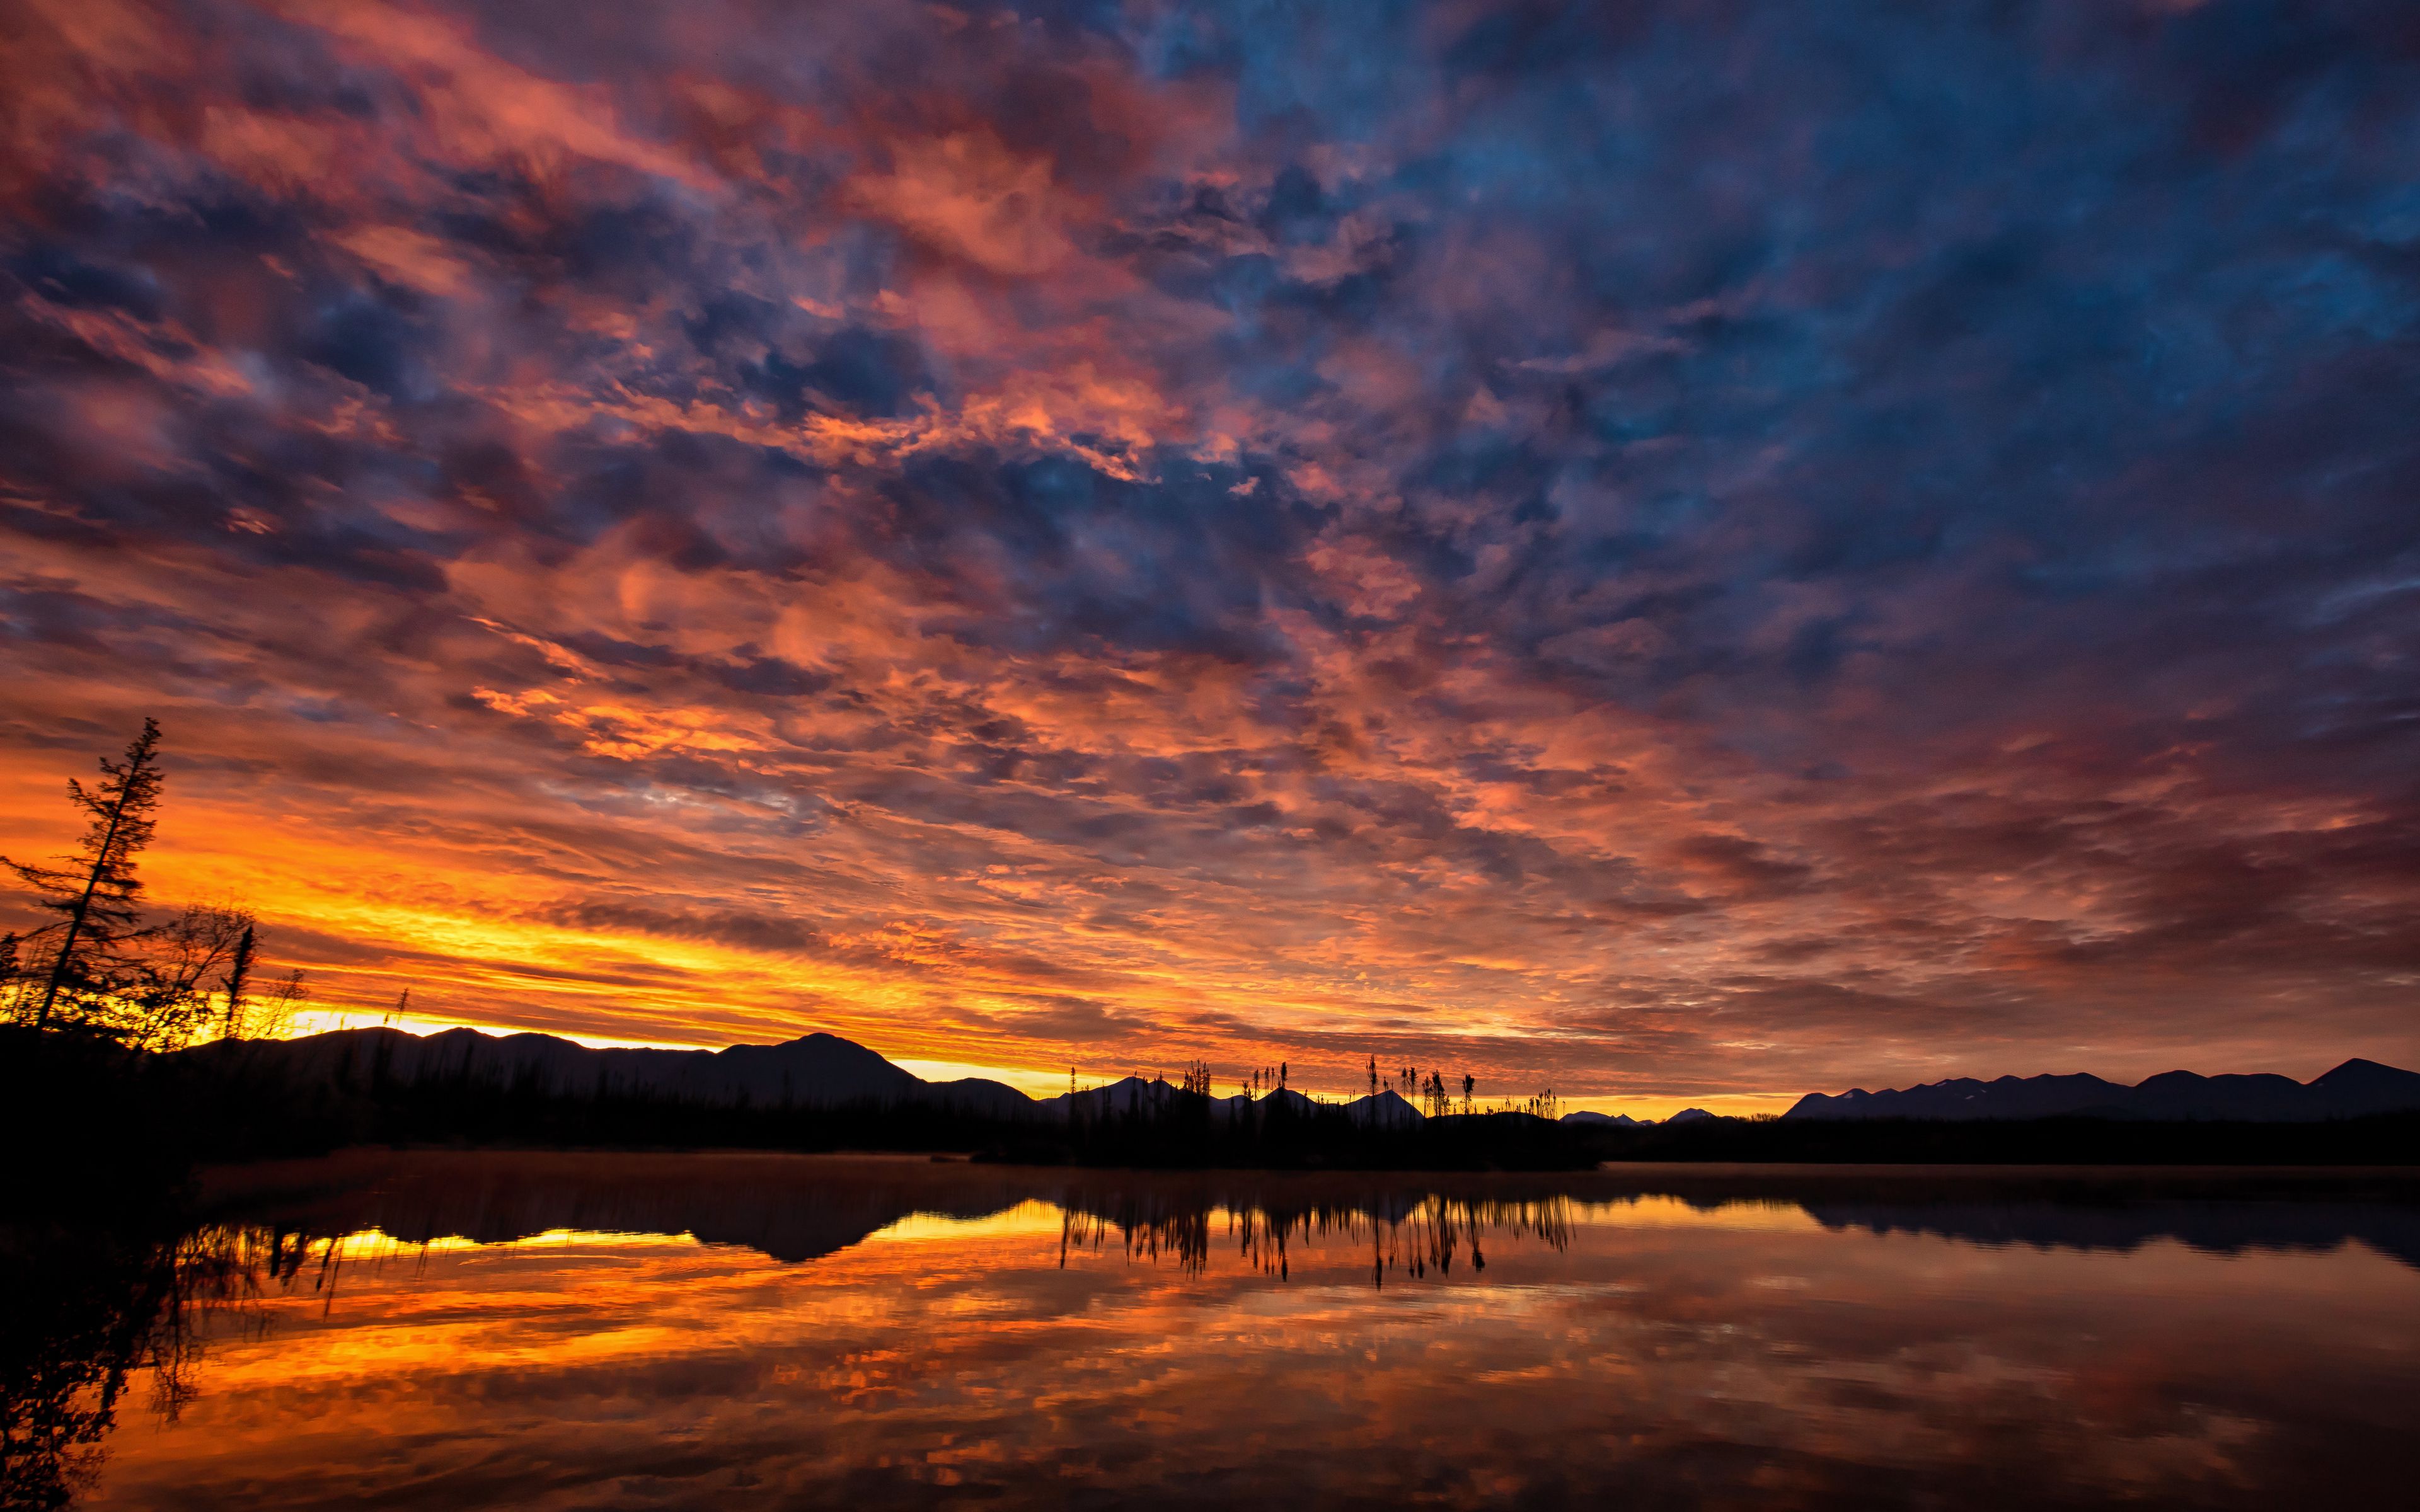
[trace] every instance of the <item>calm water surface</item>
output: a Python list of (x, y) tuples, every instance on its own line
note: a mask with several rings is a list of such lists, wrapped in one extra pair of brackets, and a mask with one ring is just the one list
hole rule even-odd
[(250, 1172), (181, 1251), (184, 1326), (132, 1378), (77, 1504), (94, 1507), (724, 1507), (1121, 1504), (1833, 1506), (2409, 1504), (2420, 1466), (2420, 1211), (2390, 1184), (2322, 1187), (1874, 1173), (1638, 1172), (1562, 1178), (1146, 1176), (816, 1158), (398, 1155)]

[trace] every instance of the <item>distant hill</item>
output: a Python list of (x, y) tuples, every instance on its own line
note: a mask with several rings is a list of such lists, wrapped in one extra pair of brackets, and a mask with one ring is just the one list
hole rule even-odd
[(1354, 1100), (1344, 1104), (1344, 1111), (1357, 1125), (1383, 1127), (1408, 1127), (1424, 1117), (1415, 1105), (1395, 1091), (1388, 1089)]
[(1156, 1113), (1168, 1107), (1180, 1091), (1163, 1078), (1156, 1081), (1131, 1075), (1103, 1086), (1029, 1102), (1026, 1112), (1054, 1121), (1065, 1121), (1072, 1116), (1094, 1120), (1112, 1113), (1124, 1115), (1145, 1111)]
[(2276, 1073), (2207, 1076), (2180, 1071), (2159, 1073), (2131, 1088), (2086, 1074), (2008, 1076), (1990, 1081), (1960, 1078), (1895, 1090), (1806, 1095), (1783, 1116), (1788, 1119), (1851, 1119), (2004, 1120), (2068, 1117), (2183, 1121), (2310, 1122), (2420, 1109), (2420, 1073), (2353, 1058), (2304, 1085)]
[[(1072, 1112), (1087, 1119), (1098, 1119), (1106, 1114), (1130, 1116), (1140, 1113), (1157, 1115), (1175, 1107), (1187, 1094), (1180, 1088), (1163, 1080), (1129, 1076), (1105, 1086), (1034, 1101), (1027, 1104), (1031, 1114), (1050, 1121), (1066, 1122)], [(1272, 1090), (1256, 1099), (1246, 1092), (1209, 1100), (1210, 1111), (1219, 1119), (1230, 1121), (1240, 1119), (1255, 1122), (1281, 1104), (1298, 1116), (1307, 1116), (1322, 1104), (1300, 1091), (1283, 1088)], [(1401, 1113), (1382, 1112), (1382, 1121), (1395, 1122), (1406, 1116), (1415, 1121), (1421, 1116), (1408, 1103), (1389, 1091), (1375, 1101), (1392, 1100)], [(1374, 1101), (1366, 1097), (1342, 1106), (1349, 1115)], [(1357, 1115), (1357, 1121), (1367, 1121), (1364, 1116)]]

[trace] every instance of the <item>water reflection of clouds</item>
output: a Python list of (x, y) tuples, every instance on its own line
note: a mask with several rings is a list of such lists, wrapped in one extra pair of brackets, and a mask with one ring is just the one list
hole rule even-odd
[[(830, 1181), (755, 1183), (760, 1203), (791, 1208), (825, 1196), (854, 1221), (897, 1198), (908, 1211), (804, 1263), (742, 1243), (541, 1227), (503, 1243), (416, 1245), (397, 1216), (527, 1223), (618, 1205), (551, 1163), (523, 1164), (486, 1190), (442, 1161), (421, 1198), (389, 1182), (390, 1226), (307, 1242), (350, 1254), (342, 1300), (325, 1309), (285, 1238), (288, 1285), (262, 1288), (268, 1327), (217, 1340), (185, 1417), (167, 1431), (122, 1438), (100, 1504), (178, 1507), (233, 1494), (260, 1508), (348, 1504), (371, 1493), (401, 1505), (924, 1505), (954, 1495), (1054, 1508), (1074, 1501), (1300, 1504), (1594, 1503), (1616, 1486), (1645, 1501), (1794, 1506), (1896, 1504), (1950, 1492), (1967, 1506), (2118, 1501), (2252, 1504), (2287, 1483), (2352, 1499), (2413, 1465), (2393, 1420), (2420, 1383), (2420, 1274), (2353, 1244), (2316, 1252), (2248, 1247), (2226, 1258), (2162, 1239), (2121, 1249), (1987, 1243), (1774, 1207), (1648, 1195), (1586, 1202), (1527, 1191), (1488, 1204), (1393, 1182), (1006, 1173), (1056, 1191), (961, 1218), (943, 1210), (1003, 1173), (820, 1166)], [(1368, 1286), (1373, 1237), (1472, 1234), (1488, 1256), (1408, 1288)], [(706, 1228), (762, 1232), (763, 1222), (698, 1165)], [(1154, 1223), (1197, 1226), (1205, 1265), (1146, 1251)], [(1078, 1218), (1104, 1242), (1062, 1248)], [(468, 1207), (413, 1209), (441, 1191)], [(1264, 1264), (1282, 1232), (1284, 1279)], [(1260, 1201), (1199, 1202), (1221, 1188)]]

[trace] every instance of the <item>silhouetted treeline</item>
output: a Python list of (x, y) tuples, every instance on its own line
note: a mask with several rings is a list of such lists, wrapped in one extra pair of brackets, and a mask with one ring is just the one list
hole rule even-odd
[(1561, 1170), (1586, 1167), (1597, 1159), (1575, 1131), (1531, 1114), (1517, 1112), (1457, 1114), (1393, 1123), (1357, 1119), (1344, 1107), (1278, 1094), (1249, 1104), (1219, 1101), (1186, 1089), (1171, 1089), (1156, 1100), (1137, 1098), (1081, 1112), (1064, 1123), (1004, 1123), (984, 1153), (1032, 1163), (1169, 1168), (1233, 1167), (1303, 1169)]
[(0, 1177), (20, 1196), (39, 1188), (70, 1201), (102, 1175), (114, 1184), (172, 1184), (188, 1165), (318, 1153), (349, 1145), (525, 1145), (582, 1148), (950, 1151), (995, 1161), (1150, 1167), (1260, 1166), (1281, 1168), (1570, 1169), (1597, 1158), (1575, 1131), (1523, 1113), (1459, 1115), (1387, 1128), (1357, 1124), (1341, 1109), (1274, 1097), (1243, 1108), (1169, 1088), (1161, 1098), (1084, 1111), (1065, 1121), (1003, 1119), (925, 1103), (864, 1103), (814, 1106), (765, 1105), (741, 1098), (721, 1102), (602, 1088), (579, 1094), (546, 1090), (534, 1075), (504, 1079), (464, 1071), (391, 1077), (380, 1062), (341, 1066), (327, 1079), (289, 1077), (275, 1057), (158, 1056), (20, 1027), (0, 1026), (0, 1120), (14, 1149), (48, 1149), (52, 1156)]
[(0, 1165), (0, 1199), (75, 1204), (102, 1180), (101, 1191), (172, 1189), (194, 1165), (322, 1153), (350, 1145), (513, 1145), (642, 1149), (699, 1149), (967, 1150), (999, 1134), (996, 1122), (928, 1105), (769, 1106), (603, 1089), (579, 1094), (549, 1093), (529, 1078), (497, 1079), (467, 1072), (390, 1078), (380, 1065), (340, 1069), (328, 1080), (292, 1076), (274, 1059), (234, 1055), (199, 1057), (132, 1052), (86, 1039), (0, 1025), (0, 1136), (38, 1158)]

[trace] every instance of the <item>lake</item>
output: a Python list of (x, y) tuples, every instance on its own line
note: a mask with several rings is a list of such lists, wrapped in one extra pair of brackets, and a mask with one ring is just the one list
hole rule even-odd
[[(205, 1195), (213, 1221), (149, 1248), (93, 1240), (12, 1251), (10, 1474), (22, 1497), (50, 1474), (90, 1508), (1311, 1505), (1920, 1506), (2407, 1504), (2420, 1470), (2420, 1207), (2408, 1176), (2319, 1174), (1666, 1167), (1559, 1176), (1155, 1174), (993, 1167), (896, 1157), (373, 1153), (217, 1173)], [(92, 1413), (125, 1364), (109, 1425)]]

